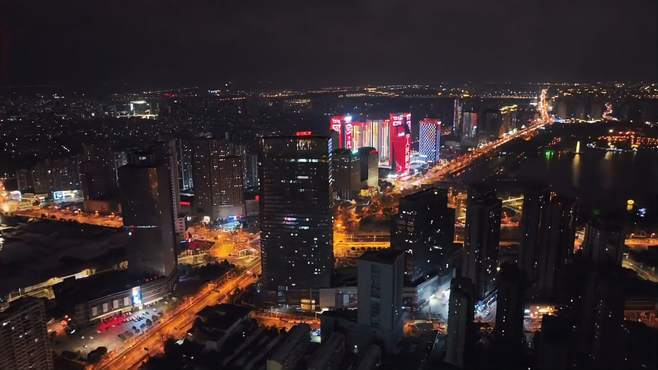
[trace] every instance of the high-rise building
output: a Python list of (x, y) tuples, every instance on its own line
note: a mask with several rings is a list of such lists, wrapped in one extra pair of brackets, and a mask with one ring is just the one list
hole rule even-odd
[(64, 190), (80, 190), (80, 162), (78, 156), (74, 156), (69, 158), (47, 159), (36, 164), (31, 170), (31, 175), (34, 193), (49, 193)]
[(81, 173), (81, 184), (83, 195), (85, 200), (107, 200), (117, 196), (116, 167), (115, 169), (114, 153), (110, 147), (94, 144), (82, 144)]
[(411, 113), (391, 113), (390, 115), (391, 129), (391, 142), (392, 168), (396, 174), (401, 174), (406, 172), (409, 170), (411, 161), (411, 134), (412, 130), (411, 119)]
[(451, 280), (449, 304), (446, 352), (445, 361), (460, 368), (468, 368), (467, 363), (469, 358), (468, 351), (472, 341), (475, 339), (473, 335), (474, 305), (474, 293), (473, 286), (470, 280), (466, 278), (456, 277)]
[(376, 149), (371, 147), (363, 147), (358, 150), (359, 159), (360, 167), (360, 179), (363, 185), (367, 187), (378, 187), (379, 174), (378, 165), (379, 161), (378, 157), (378, 153)]
[(462, 276), (470, 278), (474, 285), (477, 298), (482, 298), (491, 291), (494, 286), (495, 277), (498, 260), (498, 249), (500, 237), (500, 230), (502, 206), (501, 200), (497, 199), (494, 191), (480, 188), (471, 188), (468, 193), (464, 239), (462, 271)]
[(589, 222), (586, 227), (584, 240), (582, 246), (584, 256), (596, 265), (619, 267), (621, 266), (625, 237), (620, 223), (616, 220), (608, 218), (598, 218)]
[(140, 276), (145, 275), (168, 276), (175, 270), (176, 262), (175, 250), (174, 207), (172, 203), (174, 193), (169, 161), (155, 153), (140, 152), (131, 154), (128, 165), (119, 168), (119, 188), (121, 196), (122, 212), (124, 227), (131, 237), (128, 252), (129, 271), (134, 275)]
[(462, 138), (467, 139), (471, 139), (476, 137), (478, 130), (478, 114), (475, 112), (468, 111), (466, 112), (462, 112), (462, 117), (461, 128)]
[(461, 127), (460, 126), (462, 119), (462, 112), (463, 104), (458, 97), (454, 100), (453, 109), (453, 116), (452, 129), (453, 133), (457, 134), (461, 134), (459, 131)]
[(367, 251), (357, 260), (358, 280), (358, 324), (369, 328), (377, 338), (383, 342), (386, 349), (390, 350), (395, 347), (402, 335), (402, 300), (404, 268), (404, 252), (393, 249), (386, 249), (378, 251)]
[(179, 189), (182, 191), (190, 191), (193, 187), (193, 169), (192, 165), (193, 159), (193, 148), (189, 140), (177, 139), (175, 140), (176, 152), (176, 158), (178, 170), (178, 175)]
[(494, 333), (497, 343), (502, 345), (510, 349), (517, 348), (521, 348), (523, 341), (524, 287), (524, 279), (517, 265), (512, 263), (503, 263), (500, 267), (496, 283), (498, 289), (496, 305), (496, 320)]
[(333, 178), (335, 182), (334, 189), (339, 200), (351, 200), (359, 193), (361, 186), (361, 167), (358, 154), (345, 149), (334, 151), (332, 161)]
[(426, 158), (427, 163), (435, 163), (439, 160), (441, 128), (441, 120), (426, 118), (419, 121), (419, 153)]
[(514, 129), (519, 128), (518, 121), (518, 105), (511, 105), (509, 106), (504, 106), (500, 108), (500, 115), (501, 123), (499, 128), (498, 137), (502, 137), (506, 133)]
[(13, 302), (5, 310), (0, 309), (0, 369), (41, 369), (48, 370), (54, 368), (52, 352), (47, 332), (47, 322), (44, 302), (40, 299), (32, 298), (22, 298)]
[(296, 136), (263, 137), (260, 171), (261, 186), (260, 199), (260, 216), (263, 283), (268, 290), (279, 290), (319, 288), (329, 287), (333, 268), (333, 247), (332, 239), (333, 231), (331, 207), (332, 183), (330, 166), (332, 148), (331, 141), (326, 137), (313, 135), (309, 132), (298, 132)]
[(391, 240), (393, 248), (406, 252), (406, 276), (408, 281), (413, 282), (425, 280), (438, 273), (445, 272), (449, 257), (453, 249), (455, 214), (455, 210), (447, 207), (447, 193), (446, 189), (431, 188), (401, 198), (399, 204), (399, 212), (394, 216), (392, 224)]
[(521, 244), (519, 256), (519, 266), (526, 278), (530, 289), (530, 295), (534, 297), (538, 296), (547, 299), (555, 298), (558, 277), (572, 255), (575, 236), (576, 201), (562, 197), (544, 187), (538, 187), (527, 191), (524, 195), (523, 212), (521, 223)]
[(409, 169), (411, 158), (411, 134), (412, 130), (410, 113), (390, 113), (389, 119), (368, 119), (364, 122), (353, 121), (350, 115), (332, 117), (330, 123), (332, 138), (338, 140), (338, 149), (346, 149), (354, 151), (364, 147), (372, 147), (377, 150), (380, 168), (393, 169), (395, 173), (404, 173)]
[(619, 342), (623, 335), (624, 293), (624, 285), (621, 276), (621, 267), (614, 267), (596, 266), (588, 273), (585, 281), (581, 282), (584, 286), (582, 295), (583, 301), (580, 307), (580, 316), (575, 325), (577, 336), (577, 350), (584, 359), (586, 364), (583, 368), (602, 369), (618, 369), (623, 368), (623, 347)]
[(206, 222), (214, 222), (218, 219), (223, 219), (233, 216), (244, 216), (244, 191), (242, 157), (243, 147), (228, 142), (210, 139), (200, 139), (193, 142), (193, 160), (194, 206), (197, 215), (203, 217)]
[(542, 316), (541, 331), (539, 335), (537, 351), (537, 370), (567, 370), (569, 367), (569, 336), (571, 332), (569, 322), (566, 318), (552, 315), (546, 315)]

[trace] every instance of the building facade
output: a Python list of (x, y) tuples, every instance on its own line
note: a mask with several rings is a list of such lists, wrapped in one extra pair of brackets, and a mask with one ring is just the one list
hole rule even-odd
[(465, 230), (464, 231), (464, 242), (462, 266), (462, 276), (469, 278), (475, 286), (476, 298), (483, 298), (493, 289), (498, 261), (498, 249), (500, 237), (500, 230), (502, 206), (501, 200), (497, 199), (494, 191), (478, 188), (471, 188), (468, 193)]
[(329, 287), (333, 268), (333, 227), (331, 207), (332, 203), (331, 199), (333, 182), (331, 176), (331, 140), (326, 137), (313, 135), (305, 131), (292, 136), (265, 137), (262, 141), (262, 151), (260, 169), (260, 215), (263, 282), (267, 290), (277, 290), (283, 296), (287, 290), (293, 290)]
[(54, 368), (53, 356), (47, 331), (47, 322), (44, 302), (40, 299), (32, 298), (23, 298), (13, 302), (4, 310), (0, 310), (0, 369), (40, 369), (49, 370)]
[(194, 209), (196, 214), (208, 222), (214, 222), (219, 219), (223, 219), (233, 216), (240, 217), (244, 215), (244, 191), (243, 150), (241, 146), (220, 140), (208, 139), (200, 139), (193, 142), (193, 160), (192, 164), (194, 188)]
[(143, 153), (135, 153), (128, 165), (120, 168), (119, 173), (119, 179), (124, 227), (131, 238), (128, 250), (129, 271), (133, 274), (140, 276), (145, 275), (168, 276), (174, 272), (176, 264), (175, 248), (174, 209), (172, 202), (173, 196), (173, 186), (169, 163), (166, 159), (153, 157), (149, 154)]
[(429, 164), (435, 163), (439, 160), (440, 148), (441, 125), (441, 121), (437, 119), (426, 118), (419, 121), (419, 152)]
[(406, 196), (400, 199), (399, 212), (393, 217), (391, 235), (392, 248), (406, 252), (406, 276), (408, 281), (413, 282), (427, 279), (436, 274), (445, 272), (448, 260), (453, 250), (455, 210), (447, 207), (447, 193), (445, 189), (432, 188)]

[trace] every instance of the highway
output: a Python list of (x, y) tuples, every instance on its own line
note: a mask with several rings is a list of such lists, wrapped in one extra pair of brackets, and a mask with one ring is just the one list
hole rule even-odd
[(169, 337), (179, 339), (184, 338), (191, 328), (198, 313), (207, 306), (227, 302), (231, 292), (238, 288), (243, 289), (256, 282), (260, 273), (260, 259), (256, 258), (243, 273), (226, 276), (205, 286), (201, 291), (177, 308), (176, 311), (167, 316), (157, 325), (149, 331), (130, 342), (126, 342), (122, 348), (110, 353), (99, 363), (91, 368), (94, 369), (121, 370), (128, 369), (138, 369), (149, 357), (164, 353), (164, 343)]

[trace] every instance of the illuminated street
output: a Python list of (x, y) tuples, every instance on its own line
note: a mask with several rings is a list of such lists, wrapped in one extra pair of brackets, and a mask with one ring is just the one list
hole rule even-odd
[(172, 312), (163, 317), (160, 323), (143, 335), (138, 337), (134, 340), (125, 342), (122, 348), (109, 353), (102, 361), (92, 368), (99, 369), (130, 369), (137, 368), (149, 357), (162, 353), (164, 342), (167, 338), (184, 338), (196, 318), (197, 313), (207, 306), (228, 301), (229, 295), (237, 289), (243, 289), (257, 281), (257, 276), (260, 272), (260, 260), (258, 259), (251, 264), (246, 272), (209, 284), (193, 297)]

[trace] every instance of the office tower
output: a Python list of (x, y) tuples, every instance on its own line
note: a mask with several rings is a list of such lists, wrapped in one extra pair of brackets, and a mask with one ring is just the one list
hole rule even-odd
[(320, 288), (329, 286), (333, 268), (332, 217), (331, 207), (332, 181), (330, 172), (331, 156), (331, 141), (326, 137), (313, 135), (307, 132), (300, 132), (295, 136), (263, 137), (260, 171), (261, 184), (260, 213), (263, 282), (267, 290), (278, 290)]
[(335, 184), (334, 188), (337, 198), (343, 200), (351, 200), (359, 193), (361, 186), (361, 168), (358, 154), (345, 149), (334, 151), (332, 161), (332, 167), (334, 183)]
[(470, 280), (466, 278), (456, 277), (451, 280), (450, 291), (447, 335), (446, 354), (445, 361), (460, 368), (467, 368), (469, 358), (468, 353), (474, 339), (474, 329), (473, 325), (474, 315), (474, 289)]
[(431, 188), (401, 198), (399, 204), (399, 212), (393, 217), (391, 235), (392, 247), (402, 251), (406, 252), (406, 276), (408, 281), (415, 282), (427, 279), (435, 274), (445, 272), (449, 257), (453, 249), (455, 214), (455, 210), (447, 207), (447, 193), (446, 189)]
[(464, 239), (462, 271), (462, 276), (469, 278), (475, 286), (476, 298), (483, 298), (493, 289), (497, 264), (502, 206), (502, 203), (496, 196), (494, 191), (475, 187), (469, 190), (468, 195), (466, 215), (466, 223), (464, 233)]
[(392, 350), (398, 342), (402, 334), (402, 297), (404, 273), (404, 252), (393, 249), (386, 249), (378, 251), (367, 251), (357, 260), (358, 280), (358, 324), (370, 328), (375, 337), (384, 342), (384, 345), (388, 351)]
[(550, 191), (545, 187), (540, 186), (527, 190), (524, 195), (523, 212), (521, 223), (521, 243), (519, 257), (519, 265), (530, 286), (532, 296), (538, 295), (544, 298), (554, 298), (557, 280), (558, 276), (572, 255), (575, 235), (576, 202)]
[(461, 133), (461, 137), (465, 139), (471, 139), (475, 137), (477, 133), (478, 129), (478, 114), (475, 112), (466, 111), (468, 112), (462, 112)]
[(379, 157), (378, 151), (375, 148), (369, 147), (358, 148), (359, 161), (360, 165), (360, 179), (363, 185), (369, 187), (378, 187), (379, 173), (378, 171)]
[(176, 159), (178, 171), (178, 177), (179, 189), (182, 191), (190, 191), (193, 187), (193, 169), (192, 165), (193, 159), (193, 148), (189, 140), (175, 139), (176, 155)]
[(419, 121), (419, 153), (426, 158), (427, 163), (435, 163), (439, 160), (441, 128), (441, 120), (426, 118)]
[(510, 263), (504, 263), (500, 267), (496, 283), (498, 289), (496, 311), (496, 322), (494, 331), (496, 342), (509, 349), (520, 348), (523, 340), (524, 291), (525, 285), (524, 280), (517, 265)]
[(0, 369), (54, 369), (53, 357), (47, 332), (47, 322), (44, 302), (40, 299), (32, 298), (22, 298), (11, 303), (8, 308), (0, 311)]
[(196, 214), (204, 218), (206, 222), (214, 222), (218, 219), (223, 219), (233, 216), (241, 217), (244, 213), (244, 201), (242, 156), (243, 150), (240, 146), (228, 142), (212, 139), (200, 139), (193, 142), (193, 160), (192, 164), (193, 170), (194, 194), (194, 207)]
[(605, 266), (620, 267), (621, 265), (625, 237), (619, 221), (609, 218), (598, 218), (589, 222), (586, 227), (584, 240), (582, 246), (584, 256), (596, 265)]
[(392, 167), (395, 173), (399, 174), (406, 173), (410, 167), (411, 155), (411, 131), (412, 133), (411, 117), (411, 113), (391, 113), (389, 119), (391, 123), (391, 145)]
[(129, 270), (133, 275), (141, 276), (146, 275), (169, 276), (175, 269), (176, 264), (175, 247), (174, 212), (172, 201), (174, 190), (168, 160), (153, 153), (132, 153), (129, 159), (129, 163), (119, 169), (119, 188), (121, 196), (122, 212), (124, 226), (131, 238), (127, 250)]

